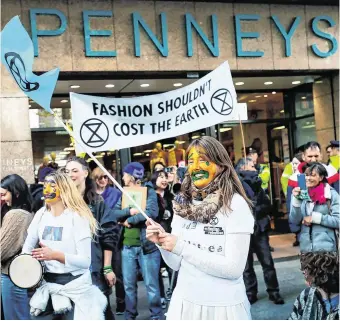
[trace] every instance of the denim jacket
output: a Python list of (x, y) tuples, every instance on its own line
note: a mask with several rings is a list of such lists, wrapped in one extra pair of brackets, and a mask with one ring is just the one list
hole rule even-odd
[[(123, 222), (126, 220), (133, 227), (140, 228), (140, 238), (142, 249), (144, 254), (148, 254), (158, 250), (155, 244), (146, 239), (146, 220), (141, 213), (130, 217), (130, 208), (121, 209), (121, 200), (115, 205), (115, 215), (118, 222)], [(150, 181), (144, 184), (147, 189), (147, 201), (145, 213), (151, 218), (156, 221), (158, 217), (159, 208), (158, 207), (157, 195)], [(123, 230), (122, 230), (119, 244), (122, 245), (123, 239)]]
[(339, 194), (329, 185), (325, 183), (325, 196), (328, 202), (324, 204), (316, 204), (307, 200), (300, 201), (292, 195), (291, 209), (289, 217), (290, 221), (295, 224), (300, 225), (306, 216), (312, 216), (312, 223), (310, 227), (302, 224), (300, 238), (300, 248), (301, 252), (333, 251), (337, 251), (337, 233), (339, 230), (339, 224), (340, 220), (339, 215)]

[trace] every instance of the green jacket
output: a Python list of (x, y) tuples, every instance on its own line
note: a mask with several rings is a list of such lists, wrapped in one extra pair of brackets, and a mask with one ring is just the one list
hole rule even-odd
[(260, 166), (259, 177), (260, 177), (262, 181), (262, 186), (261, 184), (262, 189), (267, 190), (269, 186), (270, 176), (270, 169), (268, 164), (260, 164)]

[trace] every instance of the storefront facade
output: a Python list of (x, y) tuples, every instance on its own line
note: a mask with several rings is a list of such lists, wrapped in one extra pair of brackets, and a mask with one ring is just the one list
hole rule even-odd
[[(52, 106), (66, 121), (71, 119), (68, 97), (70, 91), (89, 94), (119, 97), (144, 95), (170, 90), (194, 81), (227, 60), (231, 68), (239, 101), (248, 104), (248, 120), (244, 125), (247, 147), (257, 138), (262, 142), (263, 160), (271, 164), (273, 200), (280, 200), (279, 168), (293, 156), (294, 149), (309, 140), (318, 140), (323, 148), (334, 138), (339, 139), (339, 49), (339, 20), (338, 7), (330, 1), (323, 5), (307, 5), (302, 2), (298, 5), (271, 3), (237, 3), (198, 1), (179, 2), (175, 1), (116, 1), (62, 0), (58, 1), (24, 0), (17, 2), (2, 0), (2, 27), (17, 14), (32, 37), (35, 54), (34, 71), (42, 73), (58, 67), (61, 71)], [(24, 96), (7, 72), (2, 67), (1, 96), (1, 161), (2, 177), (14, 171), (32, 183), (35, 171), (44, 156), (52, 151), (59, 152), (69, 147), (69, 138), (39, 107)], [(199, 132), (162, 141), (162, 147), (166, 153), (175, 148), (175, 141), (180, 142), (180, 149), (185, 149), (191, 139), (200, 135), (211, 135), (219, 138), (236, 162), (241, 155), (242, 144), (239, 125), (230, 123), (203, 129)], [(125, 150), (108, 152), (103, 158), (110, 159), (110, 167), (119, 174), (120, 168), (129, 160), (141, 161), (150, 170), (150, 158), (155, 144)], [(57, 160), (63, 160), (62, 153)]]

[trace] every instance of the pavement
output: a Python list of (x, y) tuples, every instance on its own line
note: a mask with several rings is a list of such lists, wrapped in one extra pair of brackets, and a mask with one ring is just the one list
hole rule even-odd
[[(255, 270), (258, 280), (258, 301), (250, 307), (253, 320), (286, 320), (291, 312), (293, 304), (296, 298), (305, 287), (304, 280), (300, 269), (300, 265), (298, 257), (299, 251), (299, 247), (291, 247), (295, 239), (295, 234), (284, 234), (282, 235), (274, 235), (270, 236), (270, 245), (275, 248), (272, 253), (274, 260), (280, 287), (280, 292), (285, 301), (285, 305), (276, 305), (272, 302), (268, 300), (266, 289), (264, 282), (262, 269), (258, 261), (255, 264)], [(150, 316), (148, 308), (146, 290), (143, 282), (138, 282), (138, 309), (139, 313), (138, 320), (148, 320)], [(113, 311), (115, 311), (115, 297), (113, 293), (112, 298), (112, 303)], [(169, 284), (167, 278), (163, 278), (166, 290)], [(117, 320), (124, 320), (124, 316), (117, 316)]]

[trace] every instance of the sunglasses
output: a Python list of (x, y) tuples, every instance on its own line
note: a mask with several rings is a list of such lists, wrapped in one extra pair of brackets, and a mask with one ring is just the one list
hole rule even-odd
[(102, 175), (104, 176), (100, 176), (96, 179), (101, 180), (104, 178), (105, 180), (109, 178), (108, 177), (107, 175)]

